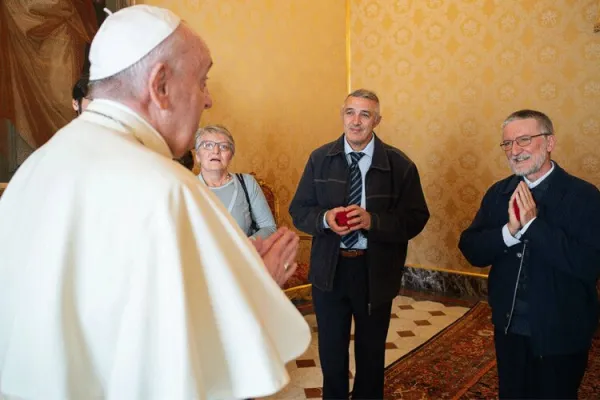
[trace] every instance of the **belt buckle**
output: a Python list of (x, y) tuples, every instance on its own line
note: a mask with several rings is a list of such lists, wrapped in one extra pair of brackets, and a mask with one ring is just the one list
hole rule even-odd
[(342, 250), (341, 251), (341, 255), (344, 257), (350, 258), (354, 258), (358, 257), (363, 254), (364, 254), (364, 251), (359, 249), (344, 249)]
[(360, 255), (360, 251), (355, 249), (350, 249), (352, 250), (347, 250), (349, 256), (353, 258), (358, 257)]

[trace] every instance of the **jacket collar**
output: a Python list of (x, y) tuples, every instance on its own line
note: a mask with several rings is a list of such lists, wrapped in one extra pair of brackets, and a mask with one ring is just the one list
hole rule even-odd
[[(378, 137), (374, 132), (374, 149), (372, 162), (370, 167), (373, 168), (383, 170), (391, 170), (388, 158), (386, 152), (386, 146)], [(327, 156), (335, 156), (342, 155), (345, 159), (344, 140), (344, 135), (342, 134), (333, 144), (328, 151)]]
[(173, 158), (172, 153), (166, 142), (160, 133), (142, 117), (128, 107), (120, 103), (114, 101), (103, 99), (96, 99), (91, 102), (80, 117), (91, 122), (103, 125), (110, 129), (126, 134), (131, 135), (144, 146), (155, 152), (171, 159)]

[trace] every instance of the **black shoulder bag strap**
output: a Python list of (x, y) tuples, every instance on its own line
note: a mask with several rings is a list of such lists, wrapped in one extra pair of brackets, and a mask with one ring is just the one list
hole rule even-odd
[(247, 201), (251, 219), (250, 234), (251, 235), (258, 231), (260, 229), (259, 228), (254, 218), (251, 204), (248, 191), (243, 177), (243, 174), (239, 173), (235, 174), (238, 180), (241, 185), (245, 195), (246, 201)]

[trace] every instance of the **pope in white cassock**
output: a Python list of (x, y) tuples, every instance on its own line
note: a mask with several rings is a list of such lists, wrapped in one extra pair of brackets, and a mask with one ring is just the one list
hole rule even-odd
[(172, 159), (190, 150), (202, 111), (212, 105), (205, 81), (212, 62), (207, 45), (171, 11), (148, 6), (133, 6), (107, 17), (91, 46), (90, 93), (94, 99), (83, 114), (61, 130), (22, 165), (0, 200), (0, 399), (159, 399), (163, 400), (240, 398), (270, 395), (284, 387), (289, 379), (283, 364), (303, 354), (310, 341), (309, 327), (275, 282), (282, 283), (291, 274), (282, 267), (293, 262), (297, 249), (297, 235), (283, 228), (269, 240), (252, 245), (217, 200), (191, 173)]

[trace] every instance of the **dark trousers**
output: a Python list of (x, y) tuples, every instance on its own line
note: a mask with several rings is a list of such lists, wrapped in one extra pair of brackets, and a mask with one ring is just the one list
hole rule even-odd
[(352, 316), (354, 318), (355, 325), (354, 342), (356, 371), (352, 399), (383, 399), (385, 352), (385, 346), (391, 311), (391, 301), (368, 312), (368, 275), (365, 255), (354, 258), (339, 257), (332, 291), (326, 292), (312, 286), (313, 301), (318, 327), (319, 354), (323, 376), (323, 399), (349, 399), (349, 348)]
[(566, 355), (536, 356), (532, 354), (531, 346), (529, 337), (510, 333), (506, 335), (503, 331), (495, 330), (495, 343), (499, 382), (499, 398), (504, 399), (576, 399), (579, 387), (587, 365), (588, 351)]

